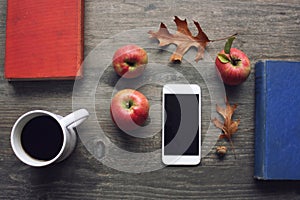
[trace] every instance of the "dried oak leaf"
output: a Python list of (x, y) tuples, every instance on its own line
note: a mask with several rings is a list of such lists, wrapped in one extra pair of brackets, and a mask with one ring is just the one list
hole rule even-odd
[(207, 47), (208, 42), (211, 42), (207, 36), (202, 30), (199, 23), (196, 21), (194, 21), (195, 26), (197, 27), (198, 33), (196, 36), (193, 36), (188, 27), (186, 19), (182, 20), (175, 16), (174, 22), (175, 22), (177, 27), (177, 31), (175, 34), (171, 34), (168, 30), (165, 24), (161, 23), (158, 32), (149, 31), (148, 33), (152, 36), (150, 37), (157, 38), (159, 41), (159, 46), (164, 46), (168, 45), (172, 43), (178, 46), (177, 47), (177, 48), (170, 58), (171, 63), (172, 62), (181, 61), (184, 54), (193, 46), (197, 48), (198, 50), (195, 60), (197, 63), (203, 56), (204, 52), (206, 45)]
[(236, 103), (232, 106), (229, 104), (227, 98), (226, 99), (226, 106), (227, 107), (223, 108), (218, 105), (216, 105), (216, 109), (219, 114), (224, 118), (224, 123), (220, 122), (217, 118), (215, 118), (211, 121), (215, 124), (216, 127), (221, 129), (223, 133), (220, 136), (220, 138), (224, 138), (228, 139), (230, 143), (233, 150), (234, 152), (234, 149), (232, 140), (232, 136), (236, 131), (237, 133), (239, 122), (240, 124), (240, 119), (239, 119), (236, 121), (232, 120), (232, 116), (237, 107)]

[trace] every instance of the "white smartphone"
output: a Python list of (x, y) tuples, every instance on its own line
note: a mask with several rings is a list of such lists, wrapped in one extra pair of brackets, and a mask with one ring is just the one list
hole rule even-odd
[(200, 163), (201, 159), (201, 90), (199, 86), (194, 84), (168, 84), (163, 87), (162, 130), (162, 160), (165, 165), (196, 165)]

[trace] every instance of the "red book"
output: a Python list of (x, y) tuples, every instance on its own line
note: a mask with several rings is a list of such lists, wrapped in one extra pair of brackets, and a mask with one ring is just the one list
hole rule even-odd
[(83, 76), (81, 66), (83, 59), (83, 28), (84, 0), (7, 0), (6, 44), (5, 65), (5, 78), (13, 80), (56, 79), (72, 79)]

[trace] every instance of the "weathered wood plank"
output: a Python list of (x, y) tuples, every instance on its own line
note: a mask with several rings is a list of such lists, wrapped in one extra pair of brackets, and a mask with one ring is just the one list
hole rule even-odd
[[(3, 79), (3, 66), (0, 70), (0, 168), (0, 199), (135, 199), (147, 198), (152, 199), (162, 198), (171, 199), (175, 198), (214, 199), (300, 199), (300, 186), (298, 182), (258, 182), (253, 179), (254, 147), (254, 68), (247, 82), (237, 87), (227, 87), (226, 92), (231, 103), (237, 103), (239, 106), (235, 114), (235, 118), (242, 118), (239, 130), (233, 138), (237, 156), (236, 161), (231, 150), (223, 160), (218, 159), (213, 150), (202, 160), (201, 165), (194, 167), (167, 167), (156, 171), (138, 174), (134, 174), (117, 171), (102, 164), (91, 155), (80, 141), (75, 151), (69, 159), (59, 164), (45, 168), (37, 169), (26, 166), (19, 162), (11, 150), (9, 138), (12, 125), (19, 115), (29, 110), (36, 109), (45, 109), (63, 115), (67, 114), (72, 111), (72, 99), (73, 81), (22, 82), (10, 83)], [(239, 36), (233, 45), (247, 53), (253, 64), (260, 59), (300, 60), (299, 50), (300, 46), (300, 5), (298, 0), (290, 0), (283, 2), (278, 0), (260, 1), (238, 1), (234, 0), (226, 1), (193, 0), (189, 1), (169, 0), (164, 1), (150, 0), (145, 1), (131, 0), (106, 1), (86, 0), (85, 13), (85, 57), (100, 43), (123, 31), (143, 27), (158, 28), (160, 22), (164, 22), (169, 28), (175, 30), (175, 25), (172, 20), (174, 15), (187, 19), (195, 34), (196, 30), (191, 20), (199, 21), (203, 29), (211, 39), (222, 37), (238, 32)], [(149, 152), (160, 148), (160, 142), (161, 138), (159, 134), (147, 139), (139, 139), (128, 136), (120, 136), (120, 132), (113, 125), (108, 115), (108, 108), (97, 107), (110, 99), (113, 83), (117, 82), (118, 76), (112, 76), (113, 72), (108, 69), (99, 84), (95, 96), (96, 100), (96, 113), (100, 123), (109, 134), (111, 140), (125, 149), (134, 152)], [(203, 130), (207, 127), (210, 120), (210, 98), (209, 93), (201, 79), (196, 78), (188, 63), (183, 63), (182, 66), (174, 66), (176, 70), (186, 74), (186, 77), (203, 85), (203, 100), (206, 105), (203, 110)], [(0, 67), (4, 64), (6, 0), (0, 0)], [(141, 89), (150, 96), (151, 101), (155, 104), (160, 102), (160, 97), (156, 94), (160, 86), (152, 85)], [(208, 45), (207, 51), (213, 58), (223, 46), (223, 42), (216, 42)], [(155, 58), (163, 56), (158, 53), (151, 53)], [(154, 128), (158, 128), (161, 124), (157, 123)], [(216, 144), (229, 144), (220, 141)], [(161, 113), (157, 112), (156, 117)]]

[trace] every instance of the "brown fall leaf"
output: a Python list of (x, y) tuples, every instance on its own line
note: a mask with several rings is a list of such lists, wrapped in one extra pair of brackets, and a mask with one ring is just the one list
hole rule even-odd
[(150, 37), (157, 38), (159, 41), (159, 46), (164, 46), (168, 45), (172, 43), (178, 46), (176, 50), (170, 58), (170, 61), (173, 62), (177, 61), (181, 61), (184, 54), (193, 46), (197, 48), (198, 50), (195, 60), (197, 62), (201, 59), (202, 59), (204, 52), (206, 46), (207, 46), (208, 42), (211, 42), (207, 36), (203, 31), (200, 26), (200, 24), (196, 21), (194, 21), (195, 26), (197, 27), (198, 33), (196, 36), (193, 36), (188, 27), (188, 25), (186, 19), (182, 20), (175, 16), (174, 23), (175, 21), (177, 27), (177, 31), (175, 34), (171, 34), (164, 23), (161, 23), (158, 32), (149, 31), (148, 33), (152, 36)]
[(240, 124), (240, 119), (239, 119), (236, 121), (232, 120), (232, 116), (237, 107), (236, 103), (232, 106), (229, 104), (227, 98), (226, 99), (226, 106), (227, 107), (223, 108), (218, 105), (216, 105), (216, 109), (219, 114), (224, 118), (224, 123), (220, 122), (217, 118), (215, 118), (211, 121), (215, 124), (216, 127), (221, 129), (223, 132), (220, 136), (220, 138), (224, 138), (228, 139), (230, 143), (233, 150), (234, 152), (234, 148), (232, 140), (232, 136), (236, 131), (237, 133), (239, 122)]

